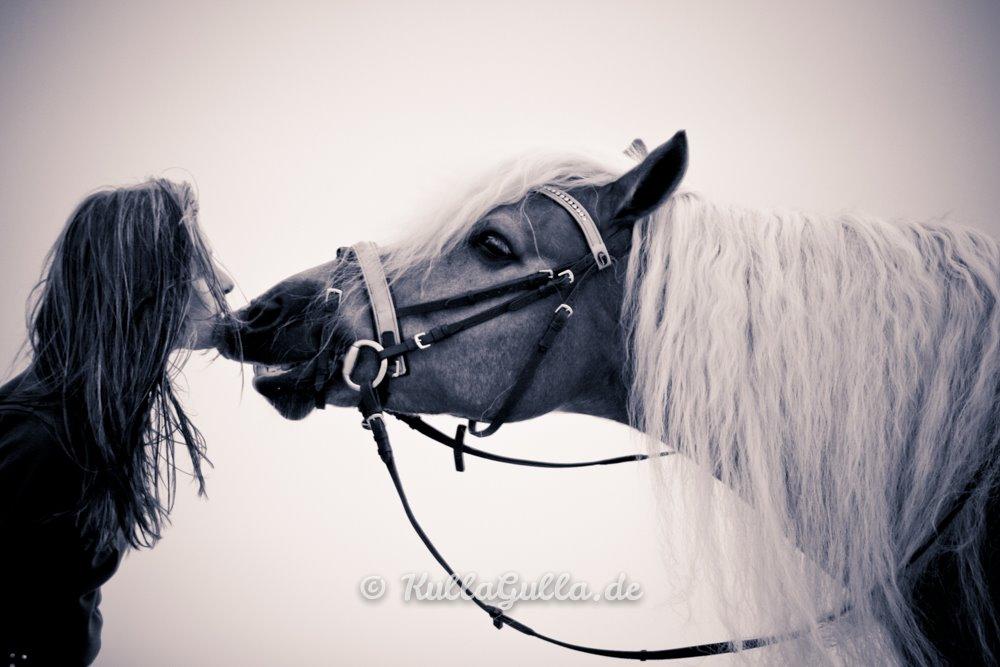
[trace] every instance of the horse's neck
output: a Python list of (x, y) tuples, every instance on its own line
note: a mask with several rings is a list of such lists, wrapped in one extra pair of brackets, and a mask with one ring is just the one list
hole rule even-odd
[(629, 426), (628, 401), (627, 390), (621, 378), (608, 374), (601, 374), (592, 379), (594, 393), (582, 395), (572, 400), (564, 407), (565, 411), (610, 419)]

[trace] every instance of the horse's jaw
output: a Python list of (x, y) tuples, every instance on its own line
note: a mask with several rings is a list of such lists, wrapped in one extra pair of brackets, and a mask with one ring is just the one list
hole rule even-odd
[(260, 394), (284, 417), (291, 420), (299, 420), (304, 418), (315, 408), (315, 400), (305, 389), (305, 380), (302, 376), (300, 368), (294, 367), (266, 366), (259, 364), (254, 364), (254, 372), (253, 387)]
[[(254, 363), (254, 371), (253, 387), (260, 394), (284, 417), (291, 420), (302, 420), (316, 408), (316, 394), (314, 388), (314, 377), (308, 364), (285, 366), (268, 366)], [(339, 376), (335, 376), (336, 380), (326, 387), (324, 397), (324, 404), (336, 407), (356, 407), (358, 402), (358, 394), (340, 381)]]

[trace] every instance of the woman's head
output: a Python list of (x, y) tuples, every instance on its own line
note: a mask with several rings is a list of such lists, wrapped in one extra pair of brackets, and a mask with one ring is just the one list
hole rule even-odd
[[(86, 331), (93, 335), (75, 342), (80, 346), (59, 346), (70, 352), (117, 343), (123, 349), (135, 346), (146, 350), (150, 345), (165, 353), (177, 348), (208, 348), (205, 338), (209, 320), (226, 309), (224, 294), (232, 287), (228, 277), (215, 264), (197, 223), (198, 204), (190, 185), (155, 178), (135, 186), (103, 190), (87, 196), (74, 212), (50, 254), (47, 273), (42, 282), (43, 293), (35, 311), (34, 333), (71, 335)], [(68, 373), (77, 367), (60, 359), (57, 367)]]
[(72, 421), (71, 453), (89, 475), (82, 516), (108, 541), (120, 530), (133, 546), (154, 542), (172, 501), (174, 482), (173, 445), (182, 443), (189, 451), (195, 476), (203, 486), (200, 467), (204, 454), (203, 440), (184, 414), (170, 383), (180, 361), (174, 351), (207, 347), (213, 318), (229, 313), (224, 294), (232, 288), (228, 277), (216, 266), (197, 222), (197, 201), (190, 186), (154, 178), (135, 186), (102, 190), (87, 197), (72, 214), (50, 254), (29, 325), (33, 375), (43, 390), (63, 404), (66, 421)]

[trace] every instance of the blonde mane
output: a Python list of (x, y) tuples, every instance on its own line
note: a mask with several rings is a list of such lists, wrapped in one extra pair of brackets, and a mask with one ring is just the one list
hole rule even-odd
[[(899, 569), (933, 535), (934, 527), (980, 470), (995, 467), (997, 390), (1000, 373), (1000, 249), (994, 240), (974, 231), (950, 226), (886, 222), (858, 216), (827, 218), (799, 213), (768, 213), (715, 206), (695, 194), (679, 194), (660, 211), (636, 227), (628, 274), (626, 319), (632, 349), (632, 423), (646, 435), (652, 447), (675, 446), (752, 506), (752, 521), (735, 521), (712, 510), (707, 484), (694, 502), (694, 522), (707, 529), (705, 542), (744, 566), (731, 586), (746, 593), (746, 605), (773, 630), (812, 624), (812, 636), (784, 647), (792, 663), (827, 656), (822, 631), (860, 663), (933, 662), (933, 652), (918, 629), (909, 590), (918, 568)], [(960, 557), (969, 592), (983, 590), (983, 572), (975, 554), (990, 483), (976, 491), (948, 538)], [(818, 564), (825, 576), (791, 571), (780, 545), (789, 540)], [(827, 629), (814, 621), (847, 600), (855, 607), (850, 617)], [(972, 598), (966, 613), (974, 624), (982, 620), (981, 600)], [(732, 618), (734, 632), (747, 630)]]
[[(976, 555), (990, 488), (996, 479), (997, 391), (1000, 374), (1000, 248), (993, 239), (972, 230), (942, 224), (892, 223), (859, 216), (821, 217), (798, 212), (763, 212), (713, 205), (697, 194), (683, 192), (636, 225), (627, 270), (622, 335), (628, 337), (631, 424), (646, 435), (651, 451), (673, 446), (704, 471), (681, 507), (701, 547), (735, 570), (717, 583), (724, 619), (733, 638), (805, 627), (805, 637), (776, 646), (782, 663), (934, 663), (934, 651), (920, 632), (910, 591), (919, 567), (899, 569), (933, 535), (936, 524), (979, 471), (986, 470), (984, 482), (935, 548), (955, 550), (966, 582), (966, 616), (981, 633), (996, 630), (984, 608), (984, 573)], [(470, 225), (494, 207), (518, 201), (545, 182), (560, 187), (608, 183), (624, 170), (587, 158), (535, 154), (496, 169), (387, 255), (389, 274), (427, 266), (461, 239)], [(712, 490), (717, 478), (753, 509), (744, 515), (718, 511)], [(854, 611), (835, 622), (821, 625), (817, 620), (849, 601)], [(798, 560), (789, 558), (789, 544), (802, 551)]]

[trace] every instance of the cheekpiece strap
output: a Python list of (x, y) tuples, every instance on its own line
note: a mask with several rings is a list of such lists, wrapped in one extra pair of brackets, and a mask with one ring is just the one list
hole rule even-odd
[[(380, 343), (385, 347), (396, 345), (401, 341), (401, 334), (392, 297), (378, 252), (377, 246), (371, 242), (361, 242), (351, 246), (363, 274), (365, 287), (368, 294), (375, 331)], [(398, 377), (406, 374), (406, 364), (402, 355), (394, 358), (391, 377)]]

